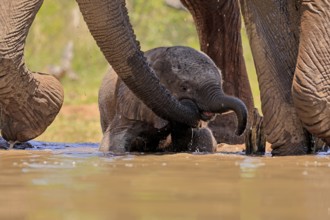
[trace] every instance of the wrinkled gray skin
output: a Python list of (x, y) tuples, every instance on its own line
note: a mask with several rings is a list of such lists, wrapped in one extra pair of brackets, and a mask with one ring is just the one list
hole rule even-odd
[[(228, 90), (224, 85), (224, 91), (228, 94), (240, 97), (249, 107), (247, 100), (243, 98), (247, 90), (230, 92), (233, 88), (242, 88), (244, 84), (243, 78), (242, 71), (233, 71), (235, 62), (230, 62), (231, 59), (239, 61), (238, 53), (232, 54), (239, 46), (233, 47), (232, 42), (240, 39), (239, 32), (240, 12), (242, 13), (253, 56), (258, 78), (264, 125), (267, 142), (271, 143), (272, 155), (299, 155), (309, 153), (314, 144), (314, 140), (318, 138), (330, 145), (330, 49), (329, 45), (330, 39), (330, 1), (320, 0), (206, 0), (181, 0), (193, 15), (198, 32), (202, 50), (210, 56), (223, 71), (224, 81), (228, 83)], [(230, 50), (226, 51), (229, 46)]]
[(0, 123), (1, 135), (12, 144), (29, 140), (40, 135), (55, 118), (62, 105), (63, 99), (63, 90), (59, 82), (52, 76), (42, 73), (30, 71), (26, 66), (24, 60), (24, 48), (26, 36), (34, 18), (36, 13), (41, 5), (42, 1), (30, 0), (32, 1), (18, 1), (2, 0), (0, 4)]
[(264, 120), (264, 124), (267, 141), (272, 144), (272, 155), (295, 155), (308, 153), (313, 146), (313, 137), (320, 138), (330, 145), (330, 61), (329, 57), (330, 51), (330, 1), (316, 0), (299, 0), (295, 1), (275, 0), (266, 1), (262, 0), (241, 0), (242, 12), (244, 17), (258, 76)]
[[(216, 142), (212, 134), (211, 130), (207, 127), (207, 123), (200, 121), (200, 128), (195, 128), (176, 122), (170, 122), (159, 117), (154, 113), (135, 96), (122, 81), (117, 79), (117, 75), (112, 69), (104, 78), (99, 93), (99, 106), (101, 118), (101, 124), (104, 135), (100, 148), (101, 151), (120, 153), (127, 151), (133, 151), (152, 152), (165, 150), (177, 152), (184, 151), (214, 152), (216, 149)], [(176, 98), (187, 105), (196, 105), (205, 122), (214, 118), (216, 113), (222, 113), (232, 109), (236, 114), (239, 122), (238, 129), (241, 134), (244, 131), (246, 122), (247, 112), (245, 105), (239, 99), (223, 94), (221, 80), (222, 82), (220, 71), (208, 56), (189, 47), (163, 47), (154, 49), (145, 53), (147, 61), (160, 81), (171, 93)]]
[[(311, 137), (317, 137), (330, 144), (330, 82), (329, 71), (330, 61), (329, 57), (330, 51), (330, 2), (319, 0), (239, 0), (241, 7), (238, 7), (238, 0), (181, 0), (193, 15), (203, 51), (210, 55), (224, 72), (227, 88), (233, 88), (237, 95), (251, 102), (250, 95), (241, 89), (249, 82), (239, 69), (235, 70), (235, 63), (242, 64), (242, 57), (239, 30), (240, 18), (239, 14), (241, 9), (250, 43), (258, 76), (265, 130), (267, 141), (272, 144), (273, 155), (295, 155), (308, 153), (313, 141)], [(53, 120), (61, 108), (63, 100), (63, 91), (59, 83), (50, 76), (30, 71), (25, 66), (23, 53), (26, 36), (36, 14), (42, 4), (42, 0), (2, 0), (0, 6), (0, 126), (2, 135), (9, 142), (23, 142), (34, 138), (41, 134)], [(183, 104), (173, 97), (165, 87), (160, 85), (152, 70), (148, 65), (141, 51), (128, 18), (124, 0), (77, 0), (79, 6), (90, 31), (105, 57), (119, 76), (135, 95), (159, 116), (174, 122), (180, 122), (193, 127), (197, 126), (201, 116), (197, 106)], [(232, 48), (226, 51), (218, 48)], [(225, 35), (231, 31), (234, 35)], [(224, 127), (229, 127), (227, 122)]]
[[(59, 82), (51, 76), (28, 70), (24, 62), (24, 51), (25, 41), (30, 27), (43, 1), (39, 0), (2, 0), (0, 6), (0, 111), (0, 127), (2, 136), (11, 143), (24, 142), (34, 138), (41, 134), (52, 122), (62, 106), (63, 100), (63, 90)], [(100, 47), (106, 58), (121, 78), (135, 94), (155, 112), (162, 117), (197, 127), (200, 116), (196, 106), (184, 106), (170, 94), (165, 88), (160, 85), (158, 80), (148, 66), (133, 33), (132, 27), (129, 22), (124, 0), (97, 0), (93, 1), (85, 0), (77, 0), (81, 11), (88, 26), (99, 47)], [(155, 95), (153, 97), (147, 96), (151, 93)]]

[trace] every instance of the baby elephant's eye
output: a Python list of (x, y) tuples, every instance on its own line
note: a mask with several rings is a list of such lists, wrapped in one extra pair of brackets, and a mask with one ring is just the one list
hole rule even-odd
[(190, 89), (189, 88), (187, 85), (184, 84), (180, 86), (181, 91), (185, 92), (189, 92)]
[(187, 91), (189, 89), (186, 87), (182, 86), (181, 89), (183, 91)]

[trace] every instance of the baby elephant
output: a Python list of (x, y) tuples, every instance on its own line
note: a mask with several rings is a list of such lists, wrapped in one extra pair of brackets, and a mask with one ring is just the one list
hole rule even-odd
[(215, 117), (216, 114), (220, 114), (232, 110), (236, 113), (238, 121), (238, 128), (236, 134), (241, 135), (244, 131), (246, 126), (247, 116), (247, 111), (243, 102), (236, 98), (225, 95), (222, 89), (222, 80), (220, 71), (209, 57), (203, 53), (188, 47), (177, 46), (175, 47), (163, 47), (153, 49), (145, 53), (147, 61), (154, 71), (160, 82), (180, 101), (187, 105), (192, 105), (199, 110), (201, 119), (199, 128), (192, 128), (186, 125), (175, 122), (170, 122), (157, 116), (133, 94), (123, 82), (118, 78), (116, 73), (112, 69), (104, 78), (99, 93), (99, 107), (103, 134), (103, 138), (100, 146), (100, 150), (105, 152), (110, 151), (117, 153), (122, 153), (127, 151), (150, 152), (159, 152), (163, 151), (180, 152), (188, 151), (213, 152), (216, 150), (216, 142), (211, 131), (207, 126), (207, 122)]

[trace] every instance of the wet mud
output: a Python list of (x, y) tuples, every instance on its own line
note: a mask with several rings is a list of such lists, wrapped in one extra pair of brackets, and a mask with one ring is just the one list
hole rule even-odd
[(245, 156), (240, 149), (212, 154), (189, 154), (185, 153), (158, 155), (143, 154), (115, 156), (98, 152), (98, 145), (94, 143), (48, 143), (31, 141), (33, 147), (25, 150), (0, 150), (0, 219), (190, 219), (326, 219), (330, 219), (330, 152), (314, 155), (294, 157), (271, 157), (269, 153), (261, 157)]

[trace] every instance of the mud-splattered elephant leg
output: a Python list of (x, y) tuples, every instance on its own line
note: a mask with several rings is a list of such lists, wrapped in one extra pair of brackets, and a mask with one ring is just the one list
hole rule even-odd
[(99, 150), (103, 152), (111, 152), (117, 154), (121, 154), (127, 152), (159, 152), (164, 151), (159, 146), (160, 141), (165, 139), (170, 134), (170, 130), (169, 125), (165, 126), (161, 129), (157, 129), (142, 121), (128, 119), (119, 114), (117, 114), (103, 135)]
[(117, 154), (119, 154), (131, 151), (131, 149), (133, 142), (138, 136), (140, 129), (137, 129), (134, 123), (134, 121), (130, 121), (122, 118), (120, 114), (116, 115), (111, 123), (104, 133), (103, 136), (102, 140), (100, 144), (99, 150), (103, 152), (111, 152)]
[(261, 155), (265, 154), (266, 146), (266, 137), (264, 133), (263, 117), (259, 115), (258, 109), (255, 108), (253, 112), (253, 116), (251, 124), (251, 126), (246, 130), (245, 137), (246, 154), (249, 155), (253, 154), (257, 155)]
[(216, 151), (217, 147), (217, 142), (214, 137), (211, 130), (208, 128), (201, 128), (199, 129), (193, 129), (193, 137), (192, 144), (190, 148), (190, 151), (195, 152), (208, 152), (212, 153)]
[(311, 1), (303, 0), (301, 8), (301, 30), (297, 63), (292, 89), (293, 98), (297, 113), (304, 125), (304, 126), (310, 133), (323, 140), (329, 145), (330, 143), (330, 1), (312, 0)]
[(273, 155), (293, 155), (304, 154), (308, 153), (309, 137), (304, 129), (293, 104), (291, 89), (297, 58), (299, 39), (300, 11), (299, 1), (269, 0), (270, 1), (256, 0), (241, 0), (242, 11), (244, 18), (256, 67), (261, 95), (262, 109), (264, 119), (265, 133), (267, 137), (267, 141), (272, 143)]
[(206, 127), (196, 128), (192, 128), (183, 124), (177, 123), (172, 122), (171, 125), (172, 129), (171, 134), (172, 142), (170, 151), (177, 152), (215, 152), (216, 150), (217, 143), (210, 129)]
[[(239, 4), (238, 0), (180, 0), (188, 9), (192, 15), (195, 22), (200, 42), (201, 50), (210, 56), (222, 72), (223, 80), (223, 89), (226, 94), (237, 97), (244, 102), (248, 110), (250, 118), (254, 107), (252, 94), (246, 70), (243, 54), (240, 31), (241, 27), (241, 20)], [(235, 136), (236, 120), (234, 113), (228, 113), (228, 114), (217, 116), (216, 120), (209, 123), (209, 126), (218, 142), (222, 142), (233, 144), (244, 143), (244, 135), (240, 136)], [(250, 122), (248, 121), (248, 127)]]

